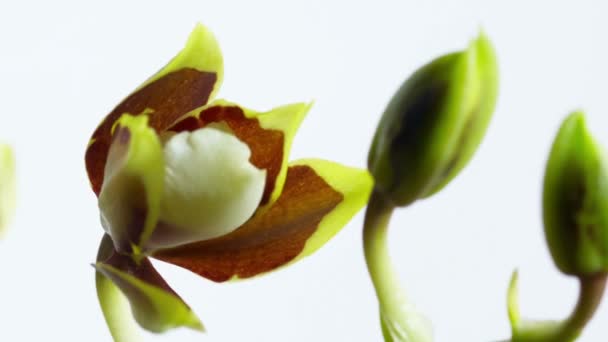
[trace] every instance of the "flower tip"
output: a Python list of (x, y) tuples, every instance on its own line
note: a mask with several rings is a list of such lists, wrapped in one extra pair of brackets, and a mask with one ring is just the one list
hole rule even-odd
[(303, 112), (306, 113), (308, 113), (315, 104), (316, 100), (315, 99), (311, 99), (307, 101), (302, 103), (302, 104), (304, 108)]
[(586, 131), (587, 129), (586, 120), (584, 111), (583, 111), (579, 109), (574, 111), (568, 115), (564, 121), (564, 125), (572, 125), (576, 127), (580, 128)]
[[(476, 37), (472, 39), (465, 53), (472, 54), (477, 65), (483, 72), (483, 73), (489, 80), (493, 80), (492, 83), (497, 83), (498, 75), (498, 66), (496, 54), (494, 47), (490, 39), (484, 30), (480, 28)], [(498, 87), (495, 84), (493, 88)]]
[(558, 136), (555, 141), (561, 144), (571, 144), (575, 142), (575, 141), (594, 140), (590, 131), (588, 128), (586, 119), (585, 114), (582, 110), (575, 110), (566, 117), (563, 121), (558, 131)]
[(469, 44), (469, 50), (491, 47), (492, 47), (492, 44), (487, 34), (484, 29), (481, 27), (478, 29), (477, 36), (473, 38)]
[(312, 99), (311, 100), (304, 102), (303, 102), (296, 104), (296, 105), (300, 107), (294, 123), (296, 125), (296, 129), (299, 128), (299, 127), (301, 123), (307, 115), (308, 113), (314, 105), (316, 100)]
[(194, 27), (189, 36), (182, 54), (187, 55), (192, 55), (198, 57), (205, 57), (202, 59), (208, 59), (208, 64), (215, 66), (209, 70), (218, 70), (223, 64), (223, 60), (217, 39), (211, 30), (199, 22)]
[(197, 22), (191, 32), (189, 36), (187, 45), (190, 45), (191, 43), (195, 43), (204, 41), (208, 39), (216, 39), (210, 29), (205, 26), (200, 22)]
[(206, 333), (206, 330), (204, 326), (200, 320), (194, 315), (192, 315), (192, 322), (191, 322), (186, 326), (189, 327), (189, 328), (202, 333)]
[(481, 42), (489, 42), (489, 39), (487, 34), (484, 28), (480, 25), (477, 30), (477, 35), (475, 39), (474, 38), (474, 42), (478, 43)]
[(209, 98), (213, 98), (218, 90), (223, 78), (223, 58), (219, 44), (211, 30), (198, 22), (192, 30), (184, 47), (163, 69), (149, 80), (148, 83), (172, 72), (187, 68), (209, 73), (214, 73), (217, 78), (212, 93)]

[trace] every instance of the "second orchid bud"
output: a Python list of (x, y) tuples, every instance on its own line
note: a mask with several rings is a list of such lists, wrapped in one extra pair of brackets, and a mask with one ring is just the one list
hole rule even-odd
[(465, 50), (441, 56), (418, 70), (404, 83), (391, 100), (377, 128), (368, 159), (368, 166), (376, 180), (376, 188), (397, 206), (404, 206), (433, 194), (450, 182), (469, 161), (483, 138), (494, 109), (497, 95), (498, 83), (497, 61), (491, 42), (481, 33)]
[(543, 215), (546, 239), (554, 261), (559, 269), (566, 274), (581, 276), (608, 271), (608, 161), (604, 150), (595, 140), (588, 130), (583, 113), (577, 112), (572, 114), (563, 122), (553, 144), (545, 172), (543, 199)]

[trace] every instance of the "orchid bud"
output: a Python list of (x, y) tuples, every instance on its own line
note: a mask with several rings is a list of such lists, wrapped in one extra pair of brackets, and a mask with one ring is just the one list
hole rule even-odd
[(433, 194), (441, 189), (464, 168), (481, 142), (494, 110), (498, 85), (497, 63), (492, 45), (485, 35), (480, 34), (478, 38), (472, 41), (466, 50), (441, 56), (418, 70), (406, 81), (392, 98), (377, 128), (368, 159), (368, 166), (376, 180), (376, 188), (395, 205), (404, 206)]
[(543, 199), (543, 213), (545, 233), (550, 252), (557, 267), (565, 274), (581, 276), (602, 272), (608, 272), (608, 164), (604, 150), (595, 140), (588, 130), (583, 113), (575, 112), (565, 119), (554, 141), (547, 164), (545, 173)]

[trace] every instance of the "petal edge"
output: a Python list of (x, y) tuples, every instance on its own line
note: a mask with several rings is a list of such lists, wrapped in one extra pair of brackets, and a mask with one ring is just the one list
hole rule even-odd
[(373, 179), (371, 175), (367, 170), (344, 166), (340, 164), (320, 159), (300, 159), (289, 164), (292, 165), (306, 165), (314, 169), (320, 177), (324, 179), (333, 189), (341, 193), (344, 197), (341, 203), (331, 212), (323, 218), (314, 234), (308, 239), (305, 248), (302, 253), (294, 262), (313, 253), (332, 238), (339, 230), (347, 224), (356, 213), (366, 205), (372, 190), (373, 184)]
[(192, 110), (205, 104), (213, 97), (219, 88), (223, 73), (223, 63), (220, 49), (212, 33), (199, 23), (192, 32), (184, 48), (164, 67), (140, 86), (115, 107), (103, 120), (95, 130), (89, 142), (85, 155), (86, 168), (93, 191), (98, 195), (104, 178), (104, 169), (111, 140), (113, 128), (116, 122), (123, 114), (128, 113), (140, 115), (144, 114), (150, 116), (150, 126), (158, 132), (163, 131), (181, 117)]
[(179, 296), (172, 290), (154, 268), (148, 259), (142, 259), (139, 263), (135, 263), (130, 257), (118, 254), (114, 249), (111, 240), (108, 235), (104, 235), (100, 245), (97, 261), (93, 266), (96, 270), (96, 281), (99, 299), (107, 323), (114, 338), (120, 335), (121, 341), (132, 341), (123, 338), (131, 338), (135, 332), (132, 321), (128, 317), (124, 322), (126, 305), (125, 296), (128, 300), (135, 321), (143, 328), (149, 331), (158, 333), (182, 326), (204, 332), (204, 327), (198, 318)]
[[(290, 166), (288, 170), (284, 189), (277, 201), (266, 210), (261, 210), (244, 225), (230, 234), (214, 239), (194, 243), (174, 248), (157, 251), (152, 257), (187, 269), (204, 277), (217, 282), (254, 277), (277, 269), (293, 263), (310, 254), (319, 248), (341, 229), (344, 224), (365, 204), (366, 196), (371, 190), (371, 178), (366, 171), (349, 168), (330, 162), (319, 160), (305, 160)], [(336, 174), (358, 176), (360, 184), (353, 187), (348, 185), (350, 179), (335, 179)], [(337, 192), (329, 182), (346, 193)], [(345, 196), (351, 197), (343, 204)], [(307, 242), (312, 238), (312, 243)]]

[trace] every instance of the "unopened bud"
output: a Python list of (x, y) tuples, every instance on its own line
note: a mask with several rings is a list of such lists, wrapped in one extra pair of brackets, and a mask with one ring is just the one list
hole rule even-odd
[(396, 205), (405, 206), (418, 199), (428, 197), (441, 189), (461, 171), (471, 158), (483, 138), (495, 106), (498, 84), (497, 62), (492, 45), (485, 35), (481, 34), (465, 50), (441, 56), (418, 70), (404, 83), (391, 100), (377, 128), (368, 159), (368, 166), (376, 180), (376, 188)]

